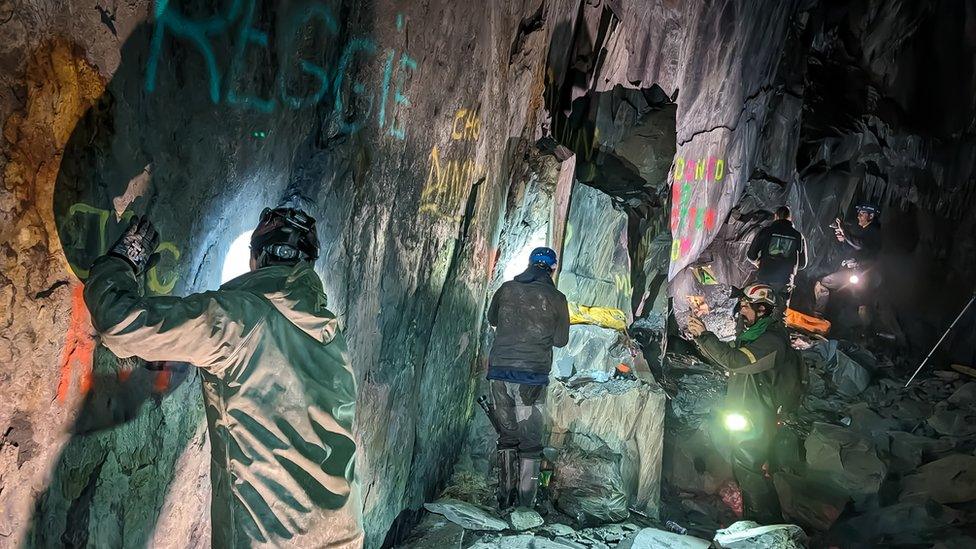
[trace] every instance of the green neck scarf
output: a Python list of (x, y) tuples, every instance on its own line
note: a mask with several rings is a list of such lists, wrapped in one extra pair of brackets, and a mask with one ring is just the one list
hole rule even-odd
[(756, 321), (753, 325), (746, 328), (738, 337), (739, 344), (753, 342), (761, 336), (766, 331), (770, 324), (772, 319), (767, 316)]

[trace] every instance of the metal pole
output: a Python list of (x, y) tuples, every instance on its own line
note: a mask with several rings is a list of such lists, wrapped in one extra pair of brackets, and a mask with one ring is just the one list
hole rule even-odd
[(913, 374), (910, 379), (906, 383), (905, 388), (907, 388), (917, 375), (920, 372), (932, 355), (955, 325), (976, 299), (976, 292), (945, 332)]

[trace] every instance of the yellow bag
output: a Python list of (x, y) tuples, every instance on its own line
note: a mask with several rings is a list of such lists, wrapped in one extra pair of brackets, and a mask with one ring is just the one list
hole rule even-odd
[(623, 310), (607, 307), (591, 307), (574, 303), (569, 303), (570, 324), (585, 324), (594, 325), (623, 332), (627, 329), (627, 317)]

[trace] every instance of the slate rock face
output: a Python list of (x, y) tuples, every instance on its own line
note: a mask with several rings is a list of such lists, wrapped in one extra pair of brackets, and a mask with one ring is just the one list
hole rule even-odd
[[(667, 179), (673, 204), (652, 204), (653, 192), (631, 195), (645, 201), (634, 239), (618, 240), (627, 227), (622, 212), (613, 212), (612, 271), (643, 292), (624, 257), (648, 234), (644, 256), (634, 255), (650, 280), (662, 272), (661, 251), (670, 260), (671, 296), (688, 295), (691, 263), (708, 262), (726, 284), (743, 279), (743, 241), (779, 202), (790, 203), (818, 258), (809, 276), (824, 272), (832, 258), (824, 225), (858, 193), (907, 207), (885, 209), (918, 235), (895, 235), (912, 267), (887, 272), (894, 294), (914, 291), (912, 274), (933, 264), (932, 291), (921, 312), (942, 326), (976, 262), (972, 241), (954, 236), (973, 233), (974, 121), (971, 15), (960, 2), (786, 2), (768, 0), (535, 3), (375, 2), (297, 3), (197, 0), (164, 3), (27, 0), (0, 4), (0, 383), (0, 480), (0, 532), (17, 541), (194, 546), (208, 539), (207, 453), (197, 379), (187, 366), (120, 362), (98, 346), (77, 295), (89, 261), (104, 251), (130, 213), (150, 213), (164, 235), (163, 260), (146, 282), (150, 294), (175, 295), (216, 287), (231, 242), (252, 227), (260, 209), (288, 198), (317, 216), (323, 248), (317, 268), (347, 335), (360, 390), (358, 432), (368, 546), (397, 537), (448, 477), (472, 413), (473, 379), (483, 366), (483, 309), (515, 176), (525, 175), (526, 153), (540, 137), (554, 137), (577, 156), (560, 159), (560, 182), (594, 136), (557, 126), (588, 93), (612, 104), (588, 128), (640, 127), (658, 99), (615, 87), (660, 91), (673, 102), (677, 149)], [(630, 161), (641, 181), (658, 178), (665, 153), (619, 134), (587, 162), (621, 176)], [(943, 433), (966, 433), (967, 413), (938, 408), (929, 422)], [(631, 297), (603, 283), (602, 297), (631, 311)], [(946, 349), (972, 364), (972, 342), (961, 336)], [(194, 43), (192, 21), (210, 16), (214, 27)]]
[[(584, 452), (595, 452), (603, 446), (607, 447), (619, 464), (619, 474), (629, 507), (633, 507), (650, 516), (657, 516), (660, 508), (661, 465), (663, 446), (664, 392), (655, 382), (612, 380), (606, 383), (591, 383), (579, 388), (570, 388), (559, 382), (551, 384), (547, 404), (547, 414), (551, 423), (552, 435), (550, 444), (555, 447), (574, 445)], [(569, 483), (570, 471), (562, 472), (557, 469), (553, 477)]]
[(568, 301), (588, 306), (617, 308), (629, 313), (631, 304), (630, 267), (627, 244), (627, 215), (615, 207), (610, 196), (594, 188), (578, 183), (573, 189), (566, 235), (563, 244), (562, 266), (557, 287), (566, 295)]
[[(164, 4), (163, 25), (154, 25), (151, 2), (134, 2), (118, 9), (37, 1), (0, 9), (3, 40), (0, 101), (3, 259), (0, 281), (4, 335), (0, 342), (5, 395), (0, 406), (0, 432), (12, 435), (23, 450), (0, 461), (4, 483), (0, 532), (43, 545), (60, 537), (94, 545), (160, 542), (186, 547), (208, 536), (207, 449), (198, 430), (204, 417), (195, 376), (155, 394), (151, 379), (144, 394), (148, 403), (85, 438), (59, 435), (78, 417), (90, 415), (86, 396), (103, 398), (120, 363), (96, 345), (75, 292), (76, 280), (122, 229), (118, 214), (149, 213), (163, 234), (163, 262), (148, 278), (149, 293), (175, 295), (216, 287), (230, 243), (253, 226), (261, 209), (287, 199), (317, 217), (323, 250), (317, 268), (347, 336), (360, 390), (358, 432), (362, 450), (357, 469), (362, 480), (368, 544), (378, 547), (403, 509), (415, 511), (450, 474), (472, 408), (471, 372), (476, 360), (494, 240), (514, 155), (507, 140), (528, 131), (532, 108), (528, 100), (510, 104), (506, 91), (541, 86), (545, 32), (522, 32), (522, 53), (509, 51), (522, 23), (538, 6), (497, 5), (461, 10), (453, 3), (366, 6), (356, 2), (287, 4), (191, 0)], [(192, 41), (194, 20), (216, 16), (204, 40)], [(270, 38), (240, 42), (241, 30), (249, 26)], [(31, 489), (43, 491), (32, 509)], [(153, 32), (165, 32), (157, 50)], [(122, 366), (145, 371), (140, 362)]]

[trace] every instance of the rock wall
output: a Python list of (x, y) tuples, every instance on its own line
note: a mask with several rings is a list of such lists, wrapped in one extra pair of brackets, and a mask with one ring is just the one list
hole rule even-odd
[(563, 246), (558, 286), (569, 302), (589, 306), (616, 308), (630, 314), (631, 290), (627, 235), (627, 214), (613, 207), (610, 196), (588, 185), (578, 184), (573, 189)]
[[(689, 265), (710, 260), (725, 283), (737, 281), (743, 236), (779, 196), (810, 213), (799, 225), (811, 233), (835, 206), (857, 193), (902, 197), (920, 229), (913, 252), (951, 276), (957, 288), (973, 256), (971, 241), (951, 238), (969, 225), (940, 221), (942, 211), (959, 217), (972, 197), (973, 73), (972, 10), (964, 4), (861, 1), (841, 9), (828, 2), (725, 0), (718, 2), (529, 0), (460, 4), (456, 2), (191, 0), (179, 2), (0, 0), (0, 345), (0, 536), (42, 544), (195, 546), (208, 539), (206, 445), (196, 376), (188, 365), (119, 361), (97, 344), (78, 293), (88, 263), (108, 246), (131, 213), (149, 213), (161, 228), (163, 260), (146, 280), (149, 293), (178, 295), (216, 286), (231, 242), (251, 227), (262, 207), (287, 199), (317, 216), (324, 248), (317, 269), (347, 333), (360, 386), (359, 433), (369, 546), (395, 538), (448, 477), (471, 413), (474, 380), (481, 374), (485, 289), (497, 276), (498, 238), (536, 140), (549, 136), (574, 153), (577, 176), (626, 203), (631, 270), (645, 273), (632, 303), (654, 298), (660, 251), (670, 222), (672, 296), (688, 294)], [(625, 135), (606, 136), (606, 128), (641, 127), (649, 112), (675, 112), (676, 152), (649, 156)], [(956, 72), (930, 64), (926, 47), (945, 38), (960, 66)], [(831, 81), (867, 82), (837, 110), (829, 109), (836, 90), (806, 84)], [(939, 96), (926, 95), (927, 82), (938, 82)]]
[(163, 234), (163, 261), (147, 278), (148, 293), (178, 295), (217, 286), (230, 243), (253, 225), (261, 208), (288, 199), (318, 217), (323, 250), (317, 269), (346, 331), (360, 384), (359, 435), (368, 545), (378, 547), (403, 509), (419, 509), (449, 474), (471, 411), (471, 373), (477, 356), (484, 297), (510, 164), (534, 115), (531, 102), (508, 100), (542, 88), (545, 37), (536, 23), (538, 6), (511, 2), (461, 8), (452, 2), (414, 3), (191, 1), (181, 2), (86, 3), (30, 2), (0, 5), (3, 42), (0, 118), (4, 131), (2, 208), (3, 381), (0, 534), (32, 544), (194, 546), (206, 543), (208, 524), (207, 452), (197, 378), (189, 366), (117, 360), (94, 339), (78, 289), (90, 261), (105, 250), (132, 213), (149, 213)]
[[(707, 234), (699, 253), (685, 254), (681, 238), (672, 251), (672, 296), (695, 293), (690, 270), (679, 271), (683, 265), (711, 264), (721, 281), (740, 285), (752, 270), (743, 259), (750, 240), (779, 204), (791, 206), (796, 226), (807, 236), (811, 266), (799, 276), (793, 304), (802, 309), (811, 304), (813, 280), (837, 268), (842, 252), (827, 226), (836, 216), (853, 216), (852, 205), (868, 199), (881, 205), (884, 248), (880, 269), (885, 291), (876, 311), (881, 330), (896, 334), (899, 346), (920, 359), (954, 317), (959, 298), (973, 292), (969, 272), (976, 259), (966, 214), (976, 202), (973, 139), (976, 82), (972, 63), (974, 11), (966, 2), (883, 2), (866, 0), (840, 5), (818, 2), (798, 3), (784, 28), (777, 24), (769, 28), (782, 46), (779, 57), (760, 62), (764, 53), (745, 66), (750, 74), (771, 70), (743, 105), (741, 123), (718, 125), (713, 132), (746, 137), (742, 162), (729, 162), (726, 168), (737, 184), (727, 192), (709, 194), (711, 161), (705, 165), (704, 178), (676, 158), (672, 173), (672, 203), (679, 222), (702, 212), (695, 200), (707, 195), (708, 208), (717, 207), (717, 223), (710, 225), (707, 210), (702, 225)], [(974, 360), (970, 318), (948, 342), (938, 360), (969, 363)], [(688, 250), (699, 249), (693, 237)]]

